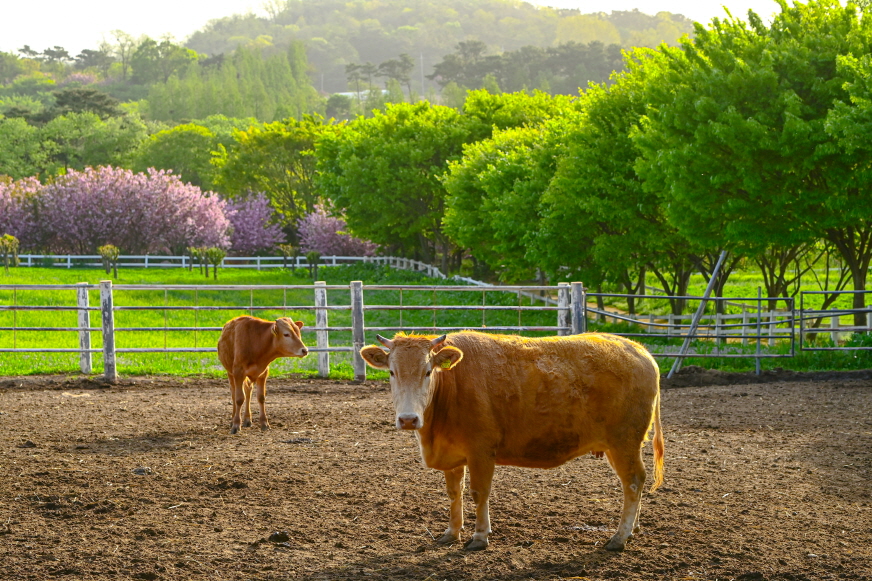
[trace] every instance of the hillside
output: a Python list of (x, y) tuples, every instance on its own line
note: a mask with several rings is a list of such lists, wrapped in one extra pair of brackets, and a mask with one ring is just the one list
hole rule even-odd
[(313, 84), (324, 92), (349, 91), (345, 66), (368, 63), (376, 65), (408, 55), (414, 64), (410, 77), (411, 88), (421, 94), (438, 87), (427, 77), (446, 56), (456, 51), (460, 42), (479, 41), (494, 55), (518, 50), (524, 47), (553, 48), (568, 43), (587, 45), (592, 42), (624, 49), (636, 46), (655, 46), (662, 42), (673, 44), (684, 34), (692, 34), (693, 22), (683, 16), (662, 12), (654, 17), (637, 11), (587, 14), (572, 10), (546, 8), (515, 0), (384, 0), (377, 2), (362, 0), (289, 0), (272, 3), (268, 17), (236, 15), (212, 21), (186, 41), (187, 48), (212, 56), (229, 53), (241, 46), (281, 51), (293, 40), (301, 41), (306, 45)]

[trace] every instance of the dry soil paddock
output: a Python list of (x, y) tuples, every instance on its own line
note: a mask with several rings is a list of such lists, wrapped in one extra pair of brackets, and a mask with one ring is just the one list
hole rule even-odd
[[(662, 393), (663, 424), (667, 438), (665, 486), (645, 500), (641, 517), (644, 530), (618, 555), (600, 548), (617, 524), (621, 499), (617, 480), (604, 460), (586, 456), (553, 471), (498, 467), (493, 489), (491, 547), (483, 553), (465, 553), (460, 546), (439, 547), (431, 540), (446, 527), (447, 499), (441, 474), (422, 467), (412, 435), (394, 430), (389, 395), (384, 383), (363, 384), (271, 378), (267, 403), (273, 427), (268, 433), (249, 428), (231, 437), (229, 389), (223, 380), (152, 378), (126, 379), (111, 389), (89, 380), (54, 377), (0, 378), (0, 576), (4, 579), (393, 579), (397, 580), (528, 579), (872, 579), (872, 485), (869, 480), (872, 439), (872, 382), (865, 374), (807, 381), (769, 376), (765, 383), (734, 382), (691, 372)], [(467, 524), (472, 521), (471, 501), (467, 498)]]

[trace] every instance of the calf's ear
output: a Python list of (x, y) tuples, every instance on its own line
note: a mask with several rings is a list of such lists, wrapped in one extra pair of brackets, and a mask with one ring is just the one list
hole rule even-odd
[(271, 327), (271, 331), (274, 336), (279, 336), (278, 328), (277, 327), (277, 323), (273, 323)]
[(360, 353), (363, 359), (373, 368), (385, 370), (389, 369), (388, 360), (388, 354), (382, 348), (372, 345), (361, 349)]
[(461, 361), (463, 357), (463, 352), (458, 348), (451, 346), (445, 346), (437, 353), (433, 354), (432, 359), (432, 367), (435, 369), (451, 369)]
[(294, 321), (294, 324), (300, 329), (302, 329), (304, 326), (304, 322), (302, 321)]

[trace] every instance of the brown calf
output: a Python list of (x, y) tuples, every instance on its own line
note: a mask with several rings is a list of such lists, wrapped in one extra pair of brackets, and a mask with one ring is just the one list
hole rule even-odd
[(628, 538), (637, 530), (643, 485), (647, 476), (640, 451), (653, 425), (654, 477), (652, 492), (663, 482), (664, 441), (660, 419), (659, 369), (650, 354), (638, 343), (613, 335), (591, 333), (567, 337), (529, 338), (464, 331), (438, 337), (397, 334), (392, 340), (377, 337), (389, 352), (376, 345), (363, 348), (360, 355), (374, 368), (389, 370), (397, 428), (415, 430), (425, 466), (444, 471), (450, 504), (449, 525), (439, 543), (458, 541), (463, 524), (462, 496), (464, 475), (468, 468), (471, 493), (476, 506), (475, 532), (465, 548), (473, 551), (487, 548), (490, 529), (489, 497), (495, 465), (510, 465), (533, 468), (553, 468), (583, 454), (604, 452), (623, 486), (624, 502), (620, 525), (604, 548), (622, 551)]
[(227, 371), (230, 385), (233, 408), (231, 435), (239, 431), (241, 419), (245, 428), (251, 426), (251, 394), (253, 385), (257, 386), (257, 397), (260, 408), (260, 424), (262, 431), (270, 428), (268, 418), (265, 410), (266, 380), (269, 374), (269, 364), (279, 357), (305, 357), (309, 351), (302, 341), (300, 331), (305, 323), (282, 317), (273, 322), (250, 316), (239, 316), (229, 321), (224, 325), (217, 347), (220, 361)]

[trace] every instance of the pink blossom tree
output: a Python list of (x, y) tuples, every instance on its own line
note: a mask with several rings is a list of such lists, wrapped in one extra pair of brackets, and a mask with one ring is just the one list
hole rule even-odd
[(23, 248), (34, 249), (40, 246), (40, 233), (34, 213), (34, 204), (41, 193), (43, 186), (36, 178), (30, 177), (15, 181), (10, 178), (0, 178), (0, 236), (8, 234), (17, 238)]
[(266, 195), (259, 193), (250, 195), (240, 200), (228, 202), (226, 213), (231, 223), (233, 230), (231, 237), (231, 249), (237, 256), (249, 256), (261, 250), (272, 250), (278, 245), (285, 242), (285, 236), (280, 226), (274, 222), (274, 212)]
[(95, 252), (98, 247), (109, 244), (119, 247), (124, 253), (154, 253), (165, 252), (180, 253), (190, 246), (229, 247), (230, 222), (224, 212), (226, 203), (216, 195), (185, 183), (169, 172), (150, 169), (145, 173), (135, 173), (125, 169), (103, 166), (79, 172), (72, 170), (48, 184), (39, 198), (38, 211), (45, 246), (52, 251), (86, 254)]
[(375, 243), (355, 237), (348, 233), (346, 222), (341, 218), (329, 215), (324, 205), (315, 205), (315, 211), (299, 219), (297, 223), (300, 242), (300, 248), (303, 253), (315, 251), (323, 255), (352, 256), (373, 256), (378, 247)]

